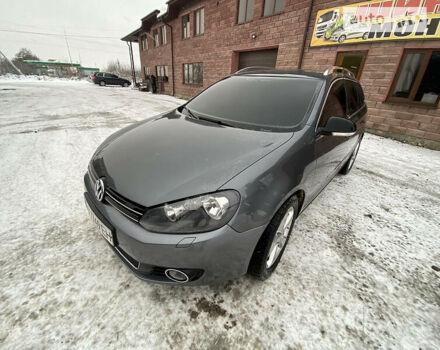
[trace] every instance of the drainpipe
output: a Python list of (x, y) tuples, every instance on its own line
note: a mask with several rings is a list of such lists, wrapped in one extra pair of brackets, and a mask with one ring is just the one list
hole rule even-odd
[(174, 50), (173, 45), (174, 47), (173, 38), (173, 27), (166, 22), (164, 22), (165, 25), (170, 28), (171, 48), (171, 61), (172, 79), (172, 95), (175, 96), (175, 79), (174, 60)]
[(312, 0), (310, 0), (310, 3), (308, 11), (307, 18), (304, 30), (303, 38), (302, 43), (300, 50), (300, 52), (298, 64), (298, 69), (301, 69), (302, 67), (303, 58), (305, 49), (307, 35), (310, 22), (313, 5), (314, 1)]

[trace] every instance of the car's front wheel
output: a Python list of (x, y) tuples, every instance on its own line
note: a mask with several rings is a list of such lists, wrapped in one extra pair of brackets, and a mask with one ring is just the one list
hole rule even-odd
[(352, 154), (350, 157), (341, 169), (340, 172), (340, 174), (346, 175), (347, 174), (350, 172), (355, 162), (360, 146), (362, 140), (362, 136), (361, 136), (358, 141)]
[(101, 86), (105, 86), (106, 85), (105, 81), (100, 81), (99, 84)]
[(130, 85), (126, 82), (124, 82), (123, 85), (123, 87), (127, 87)]
[(294, 196), (287, 200), (274, 216), (264, 232), (257, 245), (253, 254), (248, 270), (248, 273), (261, 280), (267, 279), (273, 272), (276, 268), (286, 247), (288, 241), (290, 237), (294, 223), (298, 213), (298, 198)]

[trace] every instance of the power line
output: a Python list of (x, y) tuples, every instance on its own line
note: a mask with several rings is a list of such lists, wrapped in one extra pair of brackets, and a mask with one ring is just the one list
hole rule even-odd
[[(2, 22), (6, 22), (13, 25), (14, 29), (16, 27), (23, 27), (32, 28), (26, 30), (44, 30), (42, 31), (49, 30), (54, 29), (54, 28), (58, 29), (61, 27), (58, 25), (32, 25), (20, 23), (13, 22), (8, 20), (2, 19)], [(121, 33), (121, 30), (122, 29), (114, 29), (116, 28), (111, 29), (99, 27), (86, 27), (82, 25), (81, 26), (82, 29), (95, 30), (99, 30), (99, 32), (105, 31), (106, 32)], [(75, 29), (79, 27), (77, 26), (64, 26), (62, 27), (69, 30), (74, 28)]]
[[(21, 40), (20, 42), (24, 43), (27, 45), (49, 46), (60, 47), (64, 47), (67, 45), (63, 44), (58, 44), (52, 43), (40, 42), (36, 44), (32, 41), (27, 41)], [(99, 52), (103, 52), (115, 54), (126, 54), (127, 52), (126, 48), (121, 47), (120, 51), (116, 51), (119, 47), (118, 48), (114, 48), (116, 50), (107, 50), (109, 49), (103, 48), (99, 48), (98, 50)], [(96, 53), (97, 49), (96, 46), (90, 47), (85, 46), (69, 45), (69, 47), (75, 49), (79, 49), (89, 51), (95, 51)], [(2, 43), (4, 41), (17, 43), (17, 40), (2, 39)], [(93, 43), (93, 45), (104, 45), (108, 46), (109, 44), (102, 43), (96, 42), (98, 43)], [(121, 44), (122, 46), (122, 41)]]
[(55, 36), (66, 37), (64, 36), (73, 37), (89, 38), (102, 39), (119, 39), (117, 40), (121, 39), (117, 37), (103, 36), (82, 35), (80, 34), (69, 34), (67, 35), (55, 33), (35, 32), (31, 31), (13, 30), (4, 29), (0, 29), (0, 32), (7, 32), (16, 33), (31, 34), (40, 35)]

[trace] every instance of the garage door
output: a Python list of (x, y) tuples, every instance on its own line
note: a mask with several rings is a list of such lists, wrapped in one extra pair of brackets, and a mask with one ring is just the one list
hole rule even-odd
[(239, 69), (252, 66), (257, 66), (274, 67), (276, 66), (277, 54), (278, 49), (271, 49), (267, 50), (261, 50), (255, 51), (239, 52)]

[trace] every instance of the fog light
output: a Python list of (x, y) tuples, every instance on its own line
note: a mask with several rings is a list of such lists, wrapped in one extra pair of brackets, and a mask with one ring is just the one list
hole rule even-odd
[(170, 279), (175, 282), (182, 283), (188, 282), (189, 280), (189, 279), (188, 275), (181, 271), (174, 269), (168, 269), (165, 271), (165, 275)]

